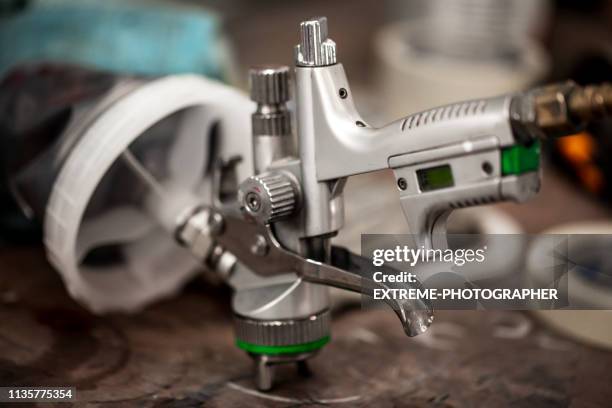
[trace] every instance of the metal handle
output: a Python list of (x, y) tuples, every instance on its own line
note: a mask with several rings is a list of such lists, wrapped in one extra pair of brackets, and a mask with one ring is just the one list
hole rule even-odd
[[(344, 249), (335, 247), (332, 252), (332, 265), (304, 258), (281, 247), (272, 232), (269, 225), (262, 225), (248, 222), (233, 215), (222, 215), (219, 211), (211, 210), (211, 219), (223, 219), (222, 228), (210, 229), (217, 244), (233, 254), (245, 265), (254, 272), (262, 276), (272, 276), (292, 271), (305, 281), (322, 284), (365, 294), (371, 296), (375, 288), (387, 289), (391, 287), (373, 281), (367, 272), (370, 264), (368, 259), (351, 253)], [(407, 336), (415, 336), (424, 332), (433, 323), (433, 311), (431, 304), (420, 301), (392, 299), (385, 299), (386, 303), (392, 308), (400, 320)], [(403, 288), (422, 288), (421, 283), (400, 285)]]
[[(334, 267), (339, 268), (361, 278), (361, 293), (371, 296), (374, 288), (408, 288), (423, 289), (423, 285), (419, 282), (403, 284), (395, 284), (389, 283), (385, 285), (373, 281), (370, 273), (372, 265), (371, 260), (365, 257), (357, 255), (342, 247), (332, 246), (331, 259), (331, 263)], [(422, 300), (395, 300), (386, 302), (397, 315), (400, 320), (407, 335), (412, 337), (422, 333), (432, 324), (434, 316), (432, 307), (430, 302), (426, 302)], [(376, 269), (386, 274), (397, 274), (398, 271), (390, 267), (384, 265)]]

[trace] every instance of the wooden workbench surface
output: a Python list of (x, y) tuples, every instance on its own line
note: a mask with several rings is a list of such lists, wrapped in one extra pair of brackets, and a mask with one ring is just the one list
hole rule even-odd
[(98, 317), (89, 314), (68, 297), (58, 276), (46, 263), (41, 249), (11, 249), (0, 252), (0, 385), (38, 385), (75, 386), (79, 402), (148, 406), (307, 406), (321, 404), (341, 404), (345, 406), (485, 406), (542, 407), (561, 406), (584, 407), (607, 406), (612, 399), (612, 354), (565, 340), (539, 326), (529, 315), (516, 312), (439, 312), (429, 334), (412, 339), (405, 337), (393, 313), (387, 310), (363, 311), (358, 308), (337, 311), (334, 316), (333, 341), (310, 363), (314, 375), (308, 379), (298, 376), (294, 367), (283, 368), (284, 376), (273, 392), (262, 394), (253, 389), (251, 360), (233, 345), (228, 289), (197, 282), (192, 283), (181, 296), (158, 304), (134, 316), (117, 315)]

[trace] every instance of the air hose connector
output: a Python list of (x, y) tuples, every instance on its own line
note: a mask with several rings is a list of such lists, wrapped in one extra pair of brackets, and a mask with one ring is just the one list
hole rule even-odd
[(612, 84), (607, 83), (582, 87), (573, 82), (569, 81), (564, 83), (549, 85), (515, 97), (510, 108), (513, 131), (519, 140), (523, 142), (529, 142), (535, 139), (546, 139), (569, 135), (580, 132), (592, 121), (612, 117)]

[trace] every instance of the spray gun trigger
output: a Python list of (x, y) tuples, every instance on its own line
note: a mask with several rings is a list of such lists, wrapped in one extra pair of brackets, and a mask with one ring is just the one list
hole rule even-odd
[[(372, 278), (372, 265), (371, 260), (365, 257), (357, 255), (342, 247), (332, 246), (331, 257), (331, 265), (361, 277), (361, 293), (371, 297), (375, 289), (416, 289), (423, 290), (422, 284), (418, 281), (411, 283), (394, 284), (390, 283), (377, 283)], [(432, 324), (434, 316), (432, 307), (430, 302), (422, 300), (402, 299), (384, 299), (388, 306), (392, 308), (401, 322), (404, 330), (407, 335), (411, 337), (421, 334)], [(384, 265), (375, 270), (391, 275), (396, 275), (398, 271), (388, 266)]]

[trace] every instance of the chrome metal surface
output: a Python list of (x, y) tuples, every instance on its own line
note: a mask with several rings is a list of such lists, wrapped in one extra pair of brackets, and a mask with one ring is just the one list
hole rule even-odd
[(267, 320), (259, 320), (237, 315), (234, 316), (234, 322), (236, 337), (240, 340), (252, 344), (267, 346), (276, 346), (295, 345), (313, 342), (330, 335), (330, 315), (329, 310), (325, 310), (317, 314), (299, 319)]
[(290, 94), (289, 67), (285, 66), (263, 66), (265, 67), (254, 68), (250, 70), (250, 83), (251, 99), (257, 103), (257, 110), (252, 116), (252, 130), (254, 136), (264, 135), (271, 136), (278, 136), (289, 135), (291, 131), (290, 113), (287, 109), (286, 104), (290, 99)]
[(291, 115), (286, 104), (290, 99), (290, 83), (289, 66), (266, 66), (252, 69), (250, 73), (251, 97), (257, 104), (257, 110), (252, 116), (253, 152), (256, 173), (263, 173), (272, 162), (296, 153), (293, 143), (291, 123)]
[(256, 367), (255, 380), (257, 388), (262, 391), (268, 391), (273, 388), (274, 376), (274, 366), (282, 364), (287, 364), (296, 363), (298, 370), (298, 372), (303, 373), (308, 370), (306, 363), (307, 360), (315, 355), (318, 351), (303, 353), (289, 355), (268, 355), (262, 354), (252, 355), (255, 361)]
[(238, 201), (241, 209), (245, 215), (247, 217), (263, 224), (273, 223), (284, 217), (287, 217), (294, 213), (297, 207), (299, 198), (299, 192), (297, 184), (290, 175), (279, 172), (271, 172), (250, 177), (240, 185), (238, 193)]
[[(269, 225), (262, 225), (255, 223), (250, 223), (234, 216), (229, 215), (224, 218), (225, 226), (222, 233), (214, 237), (217, 242), (230, 251), (243, 263), (260, 276), (273, 276), (283, 274), (289, 271), (294, 272), (305, 281), (335, 287), (369, 295), (373, 294), (373, 289), (387, 287), (370, 279), (364, 265), (370, 261), (353, 254), (343, 257), (350, 259), (343, 264), (354, 269), (346, 270), (325, 263), (304, 258), (281, 247), (274, 237)], [(394, 311), (400, 320), (406, 334), (410, 336), (415, 336), (425, 331), (433, 321), (433, 312), (430, 304), (417, 300), (386, 299), (385, 301)], [(258, 235), (265, 237), (269, 249), (265, 256), (258, 256), (251, 251), (252, 238)], [(420, 283), (403, 285), (408, 288), (412, 287), (422, 289)]]
[[(298, 133), (300, 146), (300, 157), (304, 163), (304, 168), (314, 167), (317, 181), (329, 181), (358, 174), (389, 168), (389, 159), (395, 156), (419, 153), (474, 140), (484, 136), (495, 137), (498, 147), (509, 146), (516, 143), (509, 121), (509, 106), (514, 96), (508, 95), (444, 106), (413, 114), (381, 127), (369, 126), (357, 111), (349, 89), (347, 97), (343, 99), (337, 94), (340, 88), (350, 89), (342, 64), (327, 67), (315, 68), (296, 68)], [(357, 123), (366, 123), (365, 128)]]
[(252, 100), (260, 104), (269, 105), (285, 103), (290, 100), (289, 81), (290, 71), (288, 66), (276, 65), (270, 65), (253, 68), (249, 71), (250, 77), (250, 95)]
[(224, 281), (228, 281), (231, 277), (234, 272), (238, 259), (232, 254), (221, 247), (217, 245), (210, 252), (208, 257), (206, 261), (206, 265), (216, 272), (220, 278)]
[(332, 65), (336, 63), (336, 45), (328, 36), (327, 17), (314, 17), (311, 19), (301, 22), (300, 27), (300, 42), (295, 48), (295, 53), (296, 65), (303, 66), (315, 67)]
[(194, 256), (203, 261), (207, 258), (213, 246), (213, 241), (211, 237), (212, 230), (219, 232), (221, 228), (218, 215), (214, 216), (217, 221), (211, 221), (211, 212), (206, 208), (196, 208), (185, 220), (182, 224), (179, 224), (176, 234), (176, 238), (180, 243), (188, 248)]
[(257, 235), (254, 237), (254, 241), (251, 247), (251, 253), (252, 253), (257, 256), (261, 257), (265, 256), (268, 252), (269, 250), (269, 246), (267, 243), (266, 239), (261, 235)]
[[(303, 196), (303, 233), (305, 237), (329, 234), (337, 232), (344, 225), (344, 217), (342, 188), (332, 188), (339, 181), (335, 179), (320, 179), (321, 171), (329, 165), (327, 157), (323, 160), (318, 156), (324, 136), (335, 137), (335, 134), (317, 135), (320, 126), (319, 121), (327, 121), (328, 119), (321, 116), (321, 107), (314, 98), (316, 94), (314, 73), (321, 70), (336, 69), (339, 65), (335, 65), (331, 67), (315, 68), (296, 68), (296, 97), (298, 142), (301, 171), (301, 185)], [(343, 168), (350, 167), (355, 164), (342, 163), (343, 157), (338, 157), (334, 162), (333, 166)], [(342, 128), (337, 131), (342, 132)], [(343, 186), (342, 181), (339, 186)]]

